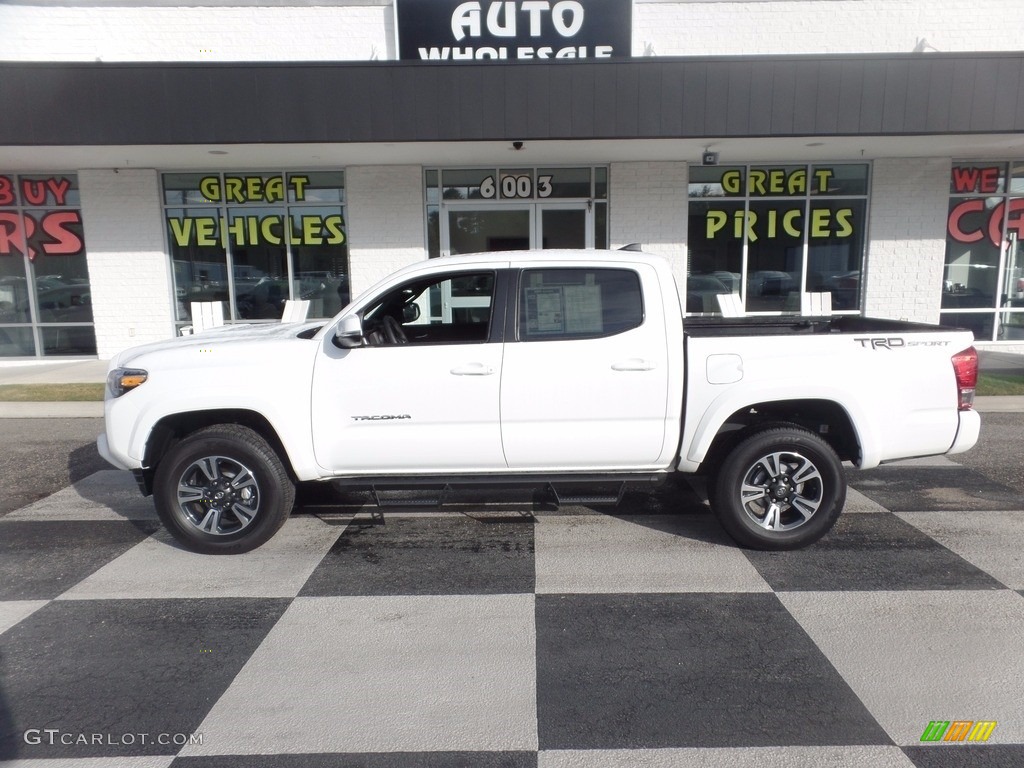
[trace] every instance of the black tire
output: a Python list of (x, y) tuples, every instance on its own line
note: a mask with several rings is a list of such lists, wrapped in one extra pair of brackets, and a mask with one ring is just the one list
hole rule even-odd
[(253, 550), (268, 541), (286, 521), (294, 504), (295, 489), (281, 460), (263, 437), (253, 430), (239, 425), (225, 424), (205, 428), (188, 435), (169, 450), (155, 470), (154, 501), (160, 519), (172, 535), (189, 550), (209, 554), (239, 554)]
[(737, 444), (725, 457), (715, 476), (713, 495), (714, 510), (724, 528), (735, 541), (745, 547), (764, 550), (787, 550), (801, 548), (818, 540), (832, 528), (846, 501), (846, 482), (840, 459), (830, 445), (813, 433), (796, 425), (776, 425), (758, 430)]

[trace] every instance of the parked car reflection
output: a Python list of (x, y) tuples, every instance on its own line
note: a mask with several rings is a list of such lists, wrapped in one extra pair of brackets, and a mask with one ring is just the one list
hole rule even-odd
[(44, 322), (93, 322), (90, 287), (86, 284), (75, 284), (39, 291), (38, 296), (38, 305), (40, 320)]
[(702, 313), (719, 312), (716, 295), (732, 293), (731, 289), (720, 279), (711, 275), (695, 275), (687, 276), (686, 287), (686, 312), (691, 313)]

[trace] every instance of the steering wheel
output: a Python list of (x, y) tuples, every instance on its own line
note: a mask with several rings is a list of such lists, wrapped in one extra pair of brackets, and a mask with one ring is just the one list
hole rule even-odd
[(403, 329), (398, 321), (392, 315), (385, 315), (382, 322), (383, 329), (386, 339), (389, 344), (408, 344), (408, 339)]

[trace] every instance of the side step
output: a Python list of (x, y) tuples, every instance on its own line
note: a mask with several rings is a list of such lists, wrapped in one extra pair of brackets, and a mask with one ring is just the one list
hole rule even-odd
[(584, 486), (576, 485), (569, 485), (549, 483), (547, 488), (554, 497), (557, 505), (570, 504), (604, 504), (617, 505), (621, 502), (626, 490), (626, 482), (622, 482), (607, 488), (603, 492), (591, 485)]
[[(497, 502), (530, 503), (527, 499), (520, 498), (524, 492), (533, 492), (532, 503), (617, 505), (621, 502), (628, 488), (654, 487), (663, 483), (669, 477), (667, 472), (642, 473), (576, 474), (549, 476), (531, 474), (515, 475), (441, 476), (335, 477), (331, 481), (341, 492), (358, 491), (369, 492), (372, 501), (378, 508), (399, 507), (437, 507), (450, 503), (488, 504)], [(510, 495), (515, 499), (504, 498)]]
[[(447, 484), (436, 488), (420, 488), (403, 490), (378, 488), (374, 486), (370, 489), (374, 503), (378, 508), (399, 507), (439, 507), (450, 501), (455, 501), (454, 496), (458, 497), (458, 490)], [(553, 497), (555, 504), (559, 506), (573, 504), (619, 505), (623, 498), (628, 485), (624, 482), (602, 488), (591, 485), (569, 485), (548, 483), (545, 490)]]
[(388, 489), (382, 489), (372, 486), (370, 490), (375, 504), (378, 508), (415, 506), (420, 507), (439, 507), (444, 504), (450, 495), (452, 489), (450, 485), (446, 484), (436, 488), (422, 487), (408, 490)]

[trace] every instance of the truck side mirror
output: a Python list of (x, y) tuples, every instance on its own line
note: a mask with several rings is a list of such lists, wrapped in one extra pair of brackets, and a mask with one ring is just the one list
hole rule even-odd
[(364, 342), (361, 319), (358, 315), (348, 315), (342, 318), (335, 332), (335, 341), (336, 345), (344, 349), (354, 348), (362, 346)]

